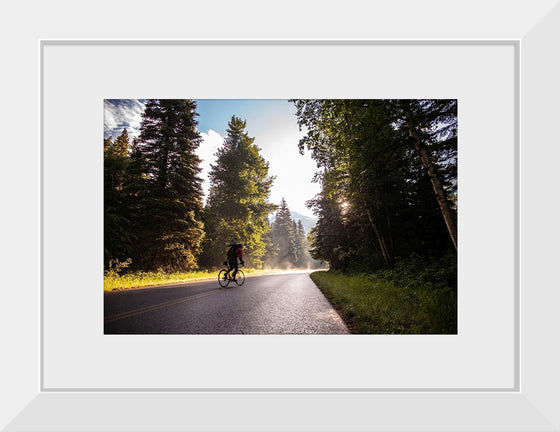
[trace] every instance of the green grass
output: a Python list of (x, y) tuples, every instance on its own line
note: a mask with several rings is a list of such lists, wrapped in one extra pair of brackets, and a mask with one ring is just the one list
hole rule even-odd
[(452, 288), (427, 284), (425, 286), (401, 284), (375, 275), (346, 275), (329, 271), (312, 272), (312, 279), (342, 316), (352, 333), (363, 334), (457, 334), (456, 315), (456, 291)]
[[(139, 272), (128, 274), (119, 275), (118, 273), (110, 271), (106, 271), (104, 277), (104, 291), (111, 291), (153, 286), (185, 282), (208, 279), (217, 279), (219, 270), (208, 270), (192, 272), (178, 272), (174, 273), (156, 272)], [(242, 268), (243, 272), (248, 276), (261, 274), (274, 273), (282, 270), (263, 270), (247, 268)]]
[(104, 291), (110, 291), (166, 284), (183, 282), (206, 279), (215, 276), (207, 271), (198, 271), (196, 272), (181, 273), (147, 272), (139, 272), (131, 274), (119, 275), (115, 273), (106, 273), (104, 277)]

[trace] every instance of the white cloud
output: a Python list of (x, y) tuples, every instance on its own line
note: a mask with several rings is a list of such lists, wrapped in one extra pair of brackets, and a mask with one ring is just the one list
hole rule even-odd
[(209, 180), (209, 174), (211, 169), (211, 165), (215, 162), (216, 158), (215, 154), (220, 147), (222, 146), (224, 138), (217, 132), (211, 129), (207, 132), (209, 133), (199, 132), (203, 140), (196, 152), (201, 160), (200, 168), (202, 168), (201, 177), (203, 180), (203, 191), (206, 199), (210, 187)]
[(141, 100), (127, 99), (117, 100), (107, 99), (104, 102), (104, 138), (112, 136), (114, 140), (126, 128), (130, 138), (138, 136), (141, 122), (141, 116), (145, 109), (145, 105)]

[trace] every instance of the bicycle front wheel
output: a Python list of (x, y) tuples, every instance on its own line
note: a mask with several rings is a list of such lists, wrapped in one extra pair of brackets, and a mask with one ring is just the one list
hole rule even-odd
[(227, 272), (227, 270), (223, 269), (219, 272), (218, 279), (219, 285), (222, 287), (227, 287), (229, 283), (229, 278)]
[(245, 280), (245, 276), (243, 271), (242, 270), (238, 270), (235, 280), (237, 285), (240, 286), (244, 284)]

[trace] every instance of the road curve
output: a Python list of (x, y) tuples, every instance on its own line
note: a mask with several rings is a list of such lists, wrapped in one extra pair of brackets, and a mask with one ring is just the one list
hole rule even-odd
[(227, 288), (220, 288), (217, 279), (153, 288), (104, 293), (104, 334), (348, 334), (349, 330), (332, 306), (309, 277), (310, 271), (294, 271), (248, 277), (242, 287), (234, 285)]

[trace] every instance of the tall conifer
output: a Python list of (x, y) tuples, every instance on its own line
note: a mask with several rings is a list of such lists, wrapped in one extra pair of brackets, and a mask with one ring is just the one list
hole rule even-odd
[(274, 177), (269, 176), (269, 164), (260, 154), (260, 148), (254, 143), (255, 138), (249, 137), (245, 130), (247, 122), (233, 116), (228, 124), (227, 135), (222, 146), (217, 153), (217, 159), (210, 172), (210, 189), (205, 211), (205, 224), (207, 237), (204, 243), (203, 263), (209, 267), (219, 265), (224, 256), (227, 245), (234, 238), (243, 245), (245, 260), (248, 266), (262, 266), (266, 248), (266, 235), (269, 230), (268, 216), (276, 207), (268, 201)]
[(112, 138), (104, 139), (104, 264), (107, 269), (111, 260), (117, 260), (124, 261), (130, 255), (132, 235), (130, 231), (130, 222), (128, 218), (128, 212), (123, 195), (123, 186), (125, 179), (125, 175), (129, 162), (128, 150), (129, 146), (128, 135), (126, 130), (113, 142)]
[(296, 266), (301, 268), (305, 268), (309, 266), (310, 262), (309, 258), (308, 245), (305, 230), (301, 221), (302, 220), (298, 220), (297, 225), (294, 220), (294, 232), (296, 251), (297, 257)]
[(273, 225), (272, 238), (277, 253), (275, 265), (279, 267), (290, 267), (295, 265), (297, 261), (297, 251), (295, 239), (294, 222), (291, 217), (290, 211), (284, 198), (282, 198), (280, 205), (276, 214), (276, 217)]
[(148, 100), (144, 113), (139, 136), (134, 144), (132, 154), (132, 177), (129, 181), (130, 185), (129, 194), (131, 213), (136, 239), (134, 250), (133, 265), (143, 270), (188, 270), (196, 267), (203, 233), (203, 225), (201, 221), (202, 193), (199, 164), (200, 160), (195, 153), (202, 139), (196, 128), (196, 102), (187, 99), (171, 100)]

